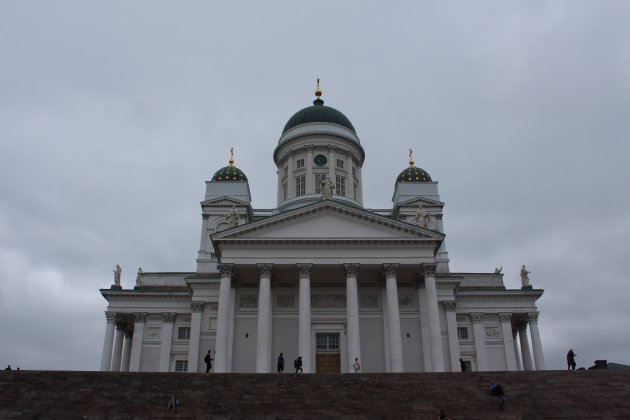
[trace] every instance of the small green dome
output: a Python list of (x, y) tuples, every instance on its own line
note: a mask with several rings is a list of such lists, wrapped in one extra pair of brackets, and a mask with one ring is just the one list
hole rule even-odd
[(402, 171), (398, 176), (395, 182), (433, 182), (430, 176), (427, 172), (420, 168), (414, 166), (410, 166)]
[(346, 127), (356, 134), (355, 129), (349, 119), (342, 113), (334, 108), (328, 106), (324, 106), (324, 101), (320, 99), (316, 99), (313, 103), (313, 106), (310, 106), (303, 109), (294, 114), (288, 121), (283, 129), (283, 133), (294, 127), (304, 124), (316, 122), (323, 122), (337, 124)]
[(227, 166), (218, 170), (212, 177), (212, 181), (219, 182), (247, 181), (248, 181), (246, 175), (238, 168), (234, 166)]

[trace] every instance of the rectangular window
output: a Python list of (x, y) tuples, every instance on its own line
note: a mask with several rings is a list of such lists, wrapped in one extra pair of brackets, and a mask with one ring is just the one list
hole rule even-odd
[(317, 194), (321, 194), (321, 181), (325, 180), (327, 175), (326, 173), (315, 173), (315, 193)]
[(299, 170), (299, 168), (303, 168), (304, 166), (304, 159), (298, 159), (296, 162), (296, 166)]
[(176, 360), (175, 365), (175, 371), (178, 372), (187, 372), (188, 370), (188, 361), (186, 360)]
[(340, 168), (344, 168), (344, 161), (340, 159), (337, 159), (337, 167)]
[(190, 327), (179, 327), (178, 330), (178, 340), (189, 340), (190, 338)]
[(296, 177), (296, 196), (301, 196), (305, 194), (305, 176), (304, 175)]
[(458, 339), (461, 340), (467, 340), (469, 339), (468, 332), (468, 328), (466, 327), (458, 327), (457, 329), (458, 335)]
[(317, 350), (326, 351), (326, 350), (330, 351), (339, 350), (339, 334), (316, 334), (316, 346)]
[(336, 194), (341, 196), (345, 196), (345, 178), (341, 176), (337, 175), (336, 178), (336, 186), (335, 184), (336, 190)]

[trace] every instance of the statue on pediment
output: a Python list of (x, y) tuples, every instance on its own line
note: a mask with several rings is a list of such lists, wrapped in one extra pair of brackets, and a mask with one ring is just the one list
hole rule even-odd
[(334, 187), (330, 179), (326, 178), (328, 179), (325, 179), (320, 181), (322, 194), (322, 199), (328, 199), (332, 198)]
[(433, 229), (433, 224), (432, 219), (430, 215), (422, 206), (420, 204), (414, 218), (418, 226), (425, 228)]
[(238, 212), (235, 206), (233, 205), (232, 207), (225, 215), (229, 227), (234, 227), (238, 225), (240, 221), (240, 217)]
[(143, 273), (143, 269), (140, 267), (138, 270), (137, 276), (136, 279), (136, 286), (141, 286), (142, 284), (142, 280), (141, 278)]
[(523, 287), (530, 286), (530, 284), (528, 274), (532, 273), (524, 267), (526, 266), (524, 265), (522, 265), (522, 267), (520, 271), (520, 273), (522, 284)]
[(501, 274), (502, 270), (502, 266), (498, 268), (495, 268), (494, 270), (494, 274)]
[(115, 270), (113, 270), (114, 276), (114, 282), (115, 286), (120, 286), (121, 284), (121, 268), (117, 263), (116, 266)]

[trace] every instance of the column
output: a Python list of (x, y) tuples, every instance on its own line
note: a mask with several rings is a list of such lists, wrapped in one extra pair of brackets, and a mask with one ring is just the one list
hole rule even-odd
[(506, 369), (510, 371), (517, 371), (516, 356), (514, 352), (514, 344), (512, 334), (511, 313), (499, 313), (499, 318), (501, 326), (501, 332), (503, 337), (504, 345), (504, 349), (506, 361)]
[(306, 157), (305, 166), (306, 170), (305, 185), (305, 194), (315, 194), (315, 187), (313, 171), (313, 147), (314, 146), (310, 145), (306, 147)]
[(444, 371), (444, 364), (442, 346), (441, 334), (435, 277), (436, 264), (422, 264), (422, 270), (424, 275), (424, 279), (426, 296), (426, 302), (428, 314), (432, 364), (433, 372), (440, 372)]
[(106, 322), (106, 328), (103, 347), (100, 371), (109, 371), (110, 369), (112, 354), (112, 349), (114, 338), (114, 333), (116, 313), (117, 312), (107, 311), (105, 312)]
[(258, 264), (259, 276), (258, 322), (257, 335), (256, 373), (271, 373), (271, 324), (272, 320), (271, 305), (271, 286), (270, 282), (271, 278), (273, 264)]
[(357, 276), (359, 268), (359, 264), (344, 264), (346, 276), (347, 326), (347, 339), (348, 349), (347, 347), (348, 373), (354, 373), (353, 367), (354, 359), (357, 358), (362, 362), (361, 356), (360, 335), (359, 307), (358, 296)]
[(199, 356), (200, 333), (201, 327), (201, 318), (204, 305), (204, 302), (200, 301), (195, 301), (191, 303), (191, 326), (188, 357), (188, 372), (198, 372)]
[(529, 371), (533, 369), (531, 354), (527, 337), (526, 329), (527, 329), (527, 322), (523, 322), (518, 325), (520, 341), (521, 352), (522, 354), (523, 370)]
[(355, 189), (354, 187), (355, 183), (353, 173), (352, 171), (353, 167), (353, 158), (352, 154), (348, 152), (345, 156), (346, 166), (348, 172), (348, 176), (346, 182), (346, 196), (356, 200)]
[(397, 288), (397, 276), (398, 264), (383, 264), (386, 280), (386, 291), (389, 328), (390, 360), (390, 368), (391, 372), (403, 372), (402, 340), (401, 338), (400, 319)]
[(485, 342), (485, 330), (483, 322), (484, 313), (472, 313), (470, 314), (473, 324), (473, 328), (475, 351), (476, 352), (477, 368), (478, 371), (488, 371), (487, 360)]
[(217, 373), (223, 373), (227, 372), (228, 350), (228, 345), (229, 309), (230, 300), (231, 280), (234, 269), (234, 264), (218, 264), (217, 267), (221, 274), (221, 278), (219, 294), (219, 300), (217, 320), (217, 328), (215, 346), (215, 364), (214, 371)]
[(517, 337), (518, 333), (518, 329), (517, 329), (513, 327), (512, 332), (513, 339), (514, 345), (514, 351), (515, 355), (516, 365), (518, 371), (522, 371), (523, 369), (521, 362), (520, 356), (520, 352), (518, 346)]
[(130, 359), (129, 371), (136, 372), (140, 371), (140, 363), (142, 346), (144, 329), (147, 313), (134, 313), (134, 327), (131, 352)]
[(121, 362), (122, 354), (122, 350), (124, 334), (125, 324), (121, 322), (116, 322), (116, 328), (114, 342), (113, 352), (111, 366), (110, 371), (120, 371)]
[(298, 345), (298, 350), (299, 356), (302, 356), (303, 366), (304, 373), (311, 373), (313, 364), (311, 358), (312, 349), (311, 346), (311, 307), (310, 284), (310, 272), (312, 268), (312, 264), (308, 263), (301, 263), (296, 265), (299, 271), (299, 322)]
[(447, 330), (448, 334), (451, 371), (456, 372), (460, 371), (461, 367), (459, 362), (460, 356), (459, 340), (457, 331), (456, 308), (456, 301), (452, 300), (442, 302), (446, 312)]
[(176, 313), (166, 313), (162, 313), (161, 343), (160, 351), (159, 368), (159, 372), (169, 372), (172, 339), (173, 331), (173, 326)]
[(296, 196), (295, 175), (295, 168), (294, 153), (289, 151), (288, 161), (287, 192), (287, 199), (291, 198)]
[(426, 304), (426, 291), (422, 281), (417, 281), (418, 299), (420, 310), (420, 322), (422, 345), (424, 372), (433, 372), (431, 358), (430, 339), (428, 317), (428, 312)]
[(124, 335), (123, 355), (122, 357), (121, 366), (120, 370), (124, 372), (129, 371), (129, 367), (130, 359), (132, 344), (132, 338), (131, 333), (127, 330)]
[(530, 327), (530, 333), (535, 363), (536, 370), (545, 370), (545, 364), (540, 336), (538, 328), (538, 320), (539, 312), (528, 313), (528, 319)]
[[(334, 187), (335, 185), (336, 187), (336, 179), (335, 174), (336, 162), (335, 151), (333, 146), (329, 146), (328, 149), (328, 171), (329, 169), (328, 177), (331, 181)], [(333, 194), (337, 195), (339, 192), (335, 189)]]

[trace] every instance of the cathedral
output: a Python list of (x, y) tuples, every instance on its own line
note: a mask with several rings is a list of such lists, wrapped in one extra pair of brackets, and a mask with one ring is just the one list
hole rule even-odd
[(289, 371), (295, 358), (301, 356), (304, 373), (352, 372), (355, 359), (361, 363), (361, 372), (414, 372), (526, 370), (545, 370), (536, 303), (544, 291), (531, 286), (524, 265), (521, 271), (522, 289), (506, 289), (500, 268), (488, 273), (450, 272), (445, 239), (443, 206), (436, 181), (415, 163), (410, 150), (409, 163), (394, 181), (391, 209), (364, 209), (362, 169), (366, 154), (352, 122), (340, 111), (324, 104), (318, 82), (313, 105), (298, 111), (286, 122), (272, 156), (277, 167), (277, 206), (272, 209), (253, 209), (247, 175), (234, 165), (234, 156), (207, 181), (201, 208), (201, 231), (196, 272), (144, 272), (140, 268), (134, 288), (122, 288), (118, 266), (112, 287), (99, 290), (107, 302), (105, 335), (101, 363), (101, 371), (206, 372), (205, 355), (212, 356), (212, 372), (276, 372), (278, 356), (283, 353)]

